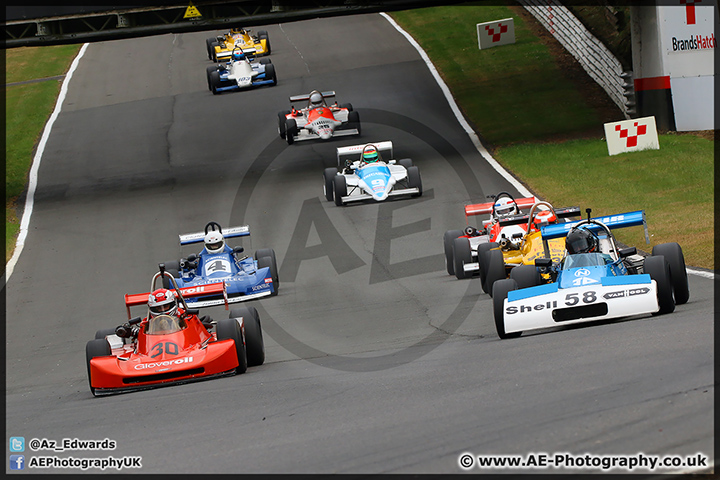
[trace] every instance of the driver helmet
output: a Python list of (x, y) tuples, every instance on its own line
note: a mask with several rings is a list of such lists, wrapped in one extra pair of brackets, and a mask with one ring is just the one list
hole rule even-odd
[(177, 302), (175, 294), (173, 291), (162, 288), (154, 291), (148, 297), (148, 306), (150, 311), (150, 315), (153, 317), (160, 315), (174, 315), (177, 311)]
[(207, 252), (213, 254), (223, 252), (225, 245), (223, 234), (216, 230), (214, 230), (207, 233), (204, 240), (205, 246)]
[(311, 94), (309, 100), (310, 101), (310, 105), (313, 107), (321, 106), (323, 103), (323, 98), (322, 94), (316, 91), (312, 93)]
[(497, 217), (503, 217), (517, 214), (518, 210), (514, 200), (508, 197), (503, 197), (495, 201), (494, 208), (494, 212)]
[(597, 236), (590, 230), (583, 228), (577, 228), (569, 232), (566, 238), (566, 248), (569, 254), (586, 253), (597, 251), (599, 242)]
[(539, 227), (541, 223), (542, 224), (546, 222), (549, 223), (557, 223), (557, 217), (552, 210), (541, 210), (536, 213), (534, 217), (534, 221), (535, 225)]
[(379, 161), (379, 155), (376, 147), (372, 145), (369, 145), (364, 148), (362, 156), (362, 162), (367, 163), (375, 163)]
[(232, 55), (233, 60), (236, 61), (240, 61), (244, 59), (246, 57), (245, 56), (244, 52), (240, 51), (234, 51)]

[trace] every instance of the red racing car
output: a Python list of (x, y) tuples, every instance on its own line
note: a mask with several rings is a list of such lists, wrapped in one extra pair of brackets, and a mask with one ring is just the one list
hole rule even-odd
[[(254, 307), (243, 307), (231, 310), (229, 318), (212, 321), (208, 316), (198, 317), (198, 311), (187, 308), (185, 297), (213, 294), (226, 296), (226, 286), (224, 282), (180, 289), (161, 263), (160, 271), (153, 276), (151, 292), (124, 296), (129, 321), (115, 329), (99, 330), (86, 347), (87, 368), (90, 391), (96, 396), (146, 389), (229, 375), (245, 373), (248, 366), (262, 365), (265, 358), (264, 344), (258, 312)], [(129, 307), (147, 305), (148, 311), (146, 317), (131, 317)], [(156, 280), (164, 277), (172, 280), (173, 288), (155, 288)]]
[(361, 135), (361, 129), (359, 115), (349, 103), (338, 105), (336, 101), (332, 106), (327, 104), (325, 99), (335, 97), (335, 91), (328, 91), (322, 92), (314, 90), (308, 94), (290, 96), (290, 102), (307, 101), (306, 107), (296, 109), (293, 105), (291, 110), (286, 110), (278, 113), (278, 131), (281, 137), (291, 144), (295, 142), (310, 139), (321, 139), (326, 140), (337, 136), (348, 135)]
[[(526, 222), (510, 222), (511, 224), (501, 223), (500, 219), (517, 215), (524, 209), (529, 209), (538, 200), (534, 197), (515, 199), (507, 192), (501, 192), (494, 196), (489, 196), (493, 201), (480, 204), (465, 205), (465, 215), (469, 225), (463, 230), (450, 230), (445, 232), (443, 241), (447, 272), (451, 275), (455, 275), (459, 280), (473, 275), (464, 269), (465, 264), (478, 262), (478, 251), (489, 247), (480, 247), (492, 243), (516, 241), (526, 233)], [(477, 228), (470, 225), (470, 217), (482, 214), (490, 214), (488, 219), (482, 221), (482, 228)]]

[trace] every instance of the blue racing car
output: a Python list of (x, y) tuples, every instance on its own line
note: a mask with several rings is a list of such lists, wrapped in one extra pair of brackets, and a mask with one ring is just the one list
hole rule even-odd
[(646, 314), (656, 315), (673, 312), (676, 304), (685, 304), (689, 298), (688, 278), (682, 248), (676, 243), (665, 243), (654, 246), (651, 255), (646, 257), (638, 255), (635, 247), (619, 249), (610, 229), (643, 225), (648, 238), (644, 211), (636, 211), (594, 219), (590, 218), (590, 209), (587, 209), (588, 220), (548, 225), (541, 228), (542, 240), (565, 237), (566, 256), (557, 264), (548, 257), (535, 259), (535, 265), (521, 265), (511, 271), (510, 278), (497, 281), (493, 286), (493, 309), (497, 333), (501, 339), (516, 337), (525, 331), (598, 320)]
[[(201, 287), (224, 280), (227, 286), (227, 297), (230, 304), (278, 294), (279, 283), (276, 259), (274, 250), (270, 248), (257, 249), (253, 257), (243, 254), (244, 250), (241, 246), (232, 248), (225, 244), (225, 239), (246, 236), (250, 234), (248, 225), (223, 230), (217, 222), (208, 222), (203, 232), (179, 235), (180, 245), (186, 245), (203, 242), (205, 246), (199, 254), (192, 254), (178, 261), (165, 262), (165, 268), (176, 280), (178, 288)], [(187, 299), (188, 306), (198, 308), (224, 304), (224, 297), (220, 295), (191, 297)], [(171, 288), (168, 284), (164, 288)], [(169, 283), (169, 279), (163, 280)]]

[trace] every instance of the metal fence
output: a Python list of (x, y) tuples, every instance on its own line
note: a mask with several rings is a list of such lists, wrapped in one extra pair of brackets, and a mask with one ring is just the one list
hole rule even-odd
[(632, 78), (632, 72), (624, 71), (620, 62), (601, 41), (596, 38), (567, 8), (557, 1), (553, 0), (517, 0), (520, 4), (542, 24), (580, 64), (593, 80), (600, 85), (628, 119), (635, 113), (634, 90)]

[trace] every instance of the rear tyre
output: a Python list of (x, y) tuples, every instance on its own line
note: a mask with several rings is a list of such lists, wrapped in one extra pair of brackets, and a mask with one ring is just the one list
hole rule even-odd
[(214, 49), (217, 44), (218, 44), (216, 38), (212, 37), (213, 38), (207, 38), (206, 41), (206, 45), (208, 57), (209, 60), (213, 60)]
[(505, 329), (504, 314), (504, 301), (507, 297), (509, 292), (513, 290), (517, 290), (518, 286), (514, 279), (503, 279), (496, 281), (493, 285), (492, 297), (493, 299), (493, 311), (496, 330), (500, 339), (518, 338), (523, 332), (518, 332), (506, 333)]
[(445, 256), (446, 270), (449, 275), (455, 275), (453, 248), (453, 243), (455, 239), (461, 236), (463, 232), (459, 230), (449, 230), (444, 233), (443, 240), (444, 252)]
[(86, 359), (89, 387), (92, 394), (96, 396), (95, 389), (92, 385), (91, 370), (90, 362), (92, 358), (112, 355), (111, 354), (111, 349), (108, 343), (104, 338), (99, 339), (90, 340), (86, 345)]
[(472, 262), (472, 254), (469, 239), (465, 237), (459, 237), (454, 239), (453, 245), (454, 272), (457, 279), (464, 279), (470, 277), (464, 270), (464, 264)]
[(344, 175), (336, 175), (333, 180), (333, 191), (335, 204), (338, 206), (343, 206), (344, 204), (341, 197), (347, 196), (347, 186), (346, 179)]
[(258, 33), (258, 39), (261, 40), (265, 39), (265, 51), (264, 55), (270, 55), (271, 53), (271, 47), (269, 37), (267, 31), (261, 29)]
[(238, 365), (235, 370), (237, 374), (245, 373), (247, 369), (247, 357), (246, 348), (240, 325), (234, 318), (219, 319), (216, 324), (217, 340), (223, 340), (232, 339), (234, 342), (238, 361)]
[(673, 312), (675, 308), (675, 303), (673, 296), (670, 269), (669, 265), (664, 256), (659, 255), (646, 257), (644, 261), (643, 271), (651, 276), (651, 278), (656, 281), (657, 287), (657, 297), (659, 306), (659, 310), (652, 315), (664, 314)]
[(538, 270), (534, 265), (520, 265), (513, 268), (510, 273), (510, 278), (515, 280), (518, 289), (528, 288), (542, 284), (542, 279)]
[(408, 181), (408, 186), (411, 188), (418, 188), (418, 193), (411, 194), (412, 197), (418, 197), (422, 195), (422, 183), (418, 167), (416, 166), (412, 166), (407, 169)]
[(398, 161), (397, 163), (407, 169), (414, 165), (412, 159), (408, 158), (404, 158), (399, 160)]
[[(180, 267), (178, 261), (170, 261), (164, 263), (165, 267), (165, 271), (171, 275), (176, 279), (180, 278), (180, 274), (179, 271)], [(174, 289), (174, 286), (170, 280), (167, 276), (163, 276), (162, 280), (163, 288), (170, 289)]]
[(230, 319), (243, 318), (245, 334), (246, 346), (247, 366), (250, 367), (264, 364), (265, 356), (264, 343), (259, 315), (255, 307), (241, 307), (230, 311)]
[(486, 255), (487, 267), (484, 291), (492, 296), (492, 287), (495, 282), (502, 279), (506, 279), (507, 275), (505, 269), (503, 254), (501, 250), (489, 250)]
[(335, 177), (338, 173), (338, 169), (334, 167), (330, 167), (325, 169), (323, 174), (324, 184), (324, 194), (327, 201), (333, 201), (334, 197), (333, 190), (333, 181)]
[(654, 246), (652, 250), (652, 255), (656, 256), (660, 255), (664, 256), (669, 265), (671, 282), (673, 289), (675, 304), (679, 305), (687, 303), (690, 295), (687, 271), (682, 250), (679, 244), (672, 242)]

